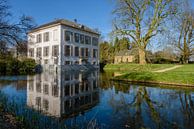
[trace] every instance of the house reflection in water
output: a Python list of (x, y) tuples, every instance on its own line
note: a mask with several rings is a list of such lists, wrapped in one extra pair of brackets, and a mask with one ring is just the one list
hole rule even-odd
[(41, 74), (33, 76), (28, 76), (27, 91), (27, 103), (28, 107), (32, 108), (39, 111), (42, 111), (47, 114), (52, 116), (59, 117), (67, 117), (74, 116), (91, 108), (95, 106), (99, 101), (98, 75), (98, 71), (95, 71), (91, 73), (81, 73), (75, 72), (69, 71), (71, 72), (63, 72), (53, 73), (45, 72)]

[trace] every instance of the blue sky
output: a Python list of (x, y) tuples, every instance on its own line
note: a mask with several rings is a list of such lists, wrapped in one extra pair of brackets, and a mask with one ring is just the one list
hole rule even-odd
[[(111, 13), (114, 7), (114, 0), (8, 0), (10, 5), (11, 5), (11, 10), (14, 15), (15, 19), (16, 19), (23, 14), (28, 15), (34, 17), (34, 18), (38, 25), (39, 25), (52, 21), (57, 18), (62, 18), (66, 19), (71, 20), (77, 19), (79, 24), (80, 23), (86, 25), (92, 28), (97, 28), (101, 31), (102, 35), (103, 36), (108, 40), (109, 38), (107, 34), (111, 32), (112, 28), (112, 15)], [(193, 0), (189, 0), (192, 4), (193, 9), (194, 8), (194, 4)]]
[(70, 20), (77, 19), (79, 24), (80, 23), (86, 25), (92, 28), (97, 28), (103, 33), (101, 34), (107, 38), (108, 38), (107, 34), (111, 31), (112, 27), (111, 25), (112, 17), (111, 13), (114, 5), (112, 0), (9, 0), (9, 4), (11, 5), (11, 10), (14, 15), (15, 19), (16, 19), (23, 14), (28, 15), (34, 17), (35, 21), (39, 25), (52, 21), (57, 18), (62, 18)]

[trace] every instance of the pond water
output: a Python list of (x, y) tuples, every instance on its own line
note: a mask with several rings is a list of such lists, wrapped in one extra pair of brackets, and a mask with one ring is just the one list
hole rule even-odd
[(69, 129), (73, 128), (78, 129), (94, 128), (107, 129), (121, 129), (125, 128), (136, 129), (142, 128), (157, 129), (157, 128), (164, 129), (194, 129), (194, 90), (190, 89), (162, 88), (160, 87), (136, 85), (110, 81), (109, 79), (115, 74), (111, 72), (100, 73), (96, 70), (91, 72), (84, 73), (72, 72), (64, 72), (52, 73), (46, 72), (34, 76), (0, 77), (0, 90), (7, 96), (11, 109), (15, 111), (18, 116), (22, 116), (29, 121), (31, 125), (41, 129), (46, 128), (56, 129), (61, 128), (65, 128)]

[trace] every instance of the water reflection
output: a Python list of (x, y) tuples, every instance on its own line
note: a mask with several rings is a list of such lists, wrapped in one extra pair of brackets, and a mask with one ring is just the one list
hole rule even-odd
[(79, 113), (89, 109), (93, 107), (99, 102), (98, 73), (99, 72), (95, 71), (91, 73), (86, 73), (74, 72), (70, 71), (72, 72), (62, 72), (54, 73), (44, 72), (44, 73), (33, 76), (28, 76), (27, 87), (27, 106), (36, 110), (41, 111), (46, 114), (49, 115), (57, 117), (68, 117), (77, 115)]
[[(41, 74), (33, 76), (28, 76), (26, 81), (1, 82), (0, 85), (0, 89), (9, 96), (9, 100), (16, 99), (18, 104), (22, 97), (24, 98), (19, 108), (18, 113), (28, 118), (36, 127), (43, 128), (53, 128), (57, 129), (64, 128), (73, 128), (77, 129), (81, 128), (85, 129), (88, 128), (111, 129), (121, 129), (125, 128), (134, 129), (148, 128), (153, 129), (194, 129), (194, 89), (185, 89), (165, 87), (149, 86), (144, 86), (120, 82), (114, 82), (109, 80), (112, 76), (116, 75), (112, 72), (108, 73), (98, 73), (98, 71), (92, 71), (88, 73), (70, 72), (63, 72), (53, 73), (45, 72)], [(29, 107), (26, 110), (26, 105)]]
[[(186, 89), (174, 88), (166, 87), (168, 88), (153, 87), (149, 87), (134, 85), (118, 82), (113, 82), (109, 81), (109, 82), (104, 81), (104, 78), (108, 78), (115, 75), (112, 73), (103, 73), (100, 77), (100, 82), (101, 88), (111, 91), (108, 98), (106, 98), (112, 110), (112, 123), (116, 122), (121, 124), (112, 124), (112, 128), (116, 127), (119, 128), (126, 128), (137, 129), (141, 128), (164, 129), (194, 129), (194, 93), (193, 89)], [(116, 121), (113, 120), (114, 117), (118, 117)]]

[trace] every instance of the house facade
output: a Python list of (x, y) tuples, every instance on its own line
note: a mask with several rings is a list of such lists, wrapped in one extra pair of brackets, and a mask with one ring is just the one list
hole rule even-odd
[(130, 63), (134, 62), (135, 58), (135, 57), (132, 51), (130, 50), (125, 50), (121, 51), (117, 53), (116, 54), (114, 58), (114, 62), (115, 64), (122, 63)]
[(91, 64), (97, 67), (98, 67), (99, 61), (99, 34), (93, 30), (83, 25), (77, 23), (61, 19), (63, 20), (56, 20), (56, 21), (45, 24), (38, 27), (28, 33), (28, 57), (32, 58), (36, 60), (36, 63), (40, 64), (43, 66), (57, 66), (72, 65), (76, 65)]

